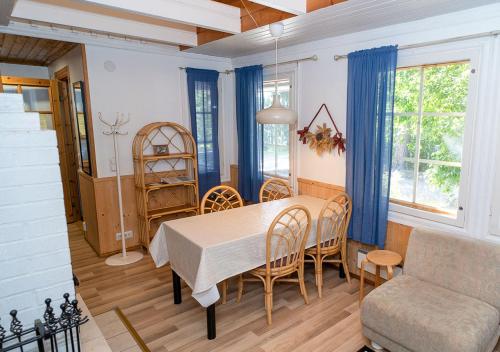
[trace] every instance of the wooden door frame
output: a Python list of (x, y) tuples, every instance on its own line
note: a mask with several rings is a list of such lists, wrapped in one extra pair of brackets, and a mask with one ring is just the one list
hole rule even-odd
[(86, 119), (87, 123), (87, 136), (89, 140), (89, 150), (88, 152), (90, 156), (92, 177), (97, 179), (98, 175), (96, 160), (95, 143), (94, 134), (92, 113), (90, 93), (90, 88), (87, 61), (86, 48), (84, 44), (81, 44), (82, 62), (84, 91)]
[[(53, 104), (54, 128), (55, 128), (58, 142), (58, 148), (60, 148), (62, 157), (60, 159), (61, 173), (63, 185), (66, 189), (66, 196), (70, 198), (64, 200), (71, 202), (71, 214), (68, 214), (67, 219), (68, 222), (73, 222), (81, 219), (81, 201), (78, 172), (79, 171), (78, 154), (76, 145), (77, 141), (75, 132), (73, 103), (71, 91), (71, 81), (68, 65), (54, 73), (54, 78), (51, 82)], [(65, 81), (67, 90), (68, 108), (70, 130), (72, 151), (66, 150), (66, 133), (63, 127), (67, 125), (69, 121), (63, 121), (59, 96), (60, 96), (58, 81)], [(72, 152), (73, 158), (72, 165), (68, 165), (68, 152)], [(74, 188), (72, 188), (71, 181), (73, 175)]]

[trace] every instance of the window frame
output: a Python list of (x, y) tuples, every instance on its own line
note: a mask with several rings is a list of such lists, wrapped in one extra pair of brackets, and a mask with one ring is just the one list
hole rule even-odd
[(470, 197), (470, 178), (472, 150), (477, 106), (478, 90), (478, 76), (477, 71), (480, 60), (480, 52), (475, 48), (468, 47), (460, 48), (452, 48), (448, 45), (426, 48), (414, 49), (401, 52), (398, 58), (398, 69), (419, 66), (429, 66), (469, 61), (471, 72), (469, 79), (467, 106), (465, 114), (464, 137), (462, 155), (462, 160), (459, 189), (457, 216), (452, 218), (445, 212), (423, 204), (408, 202), (391, 198), (389, 205), (389, 219), (402, 222), (411, 225), (419, 224), (421, 220), (464, 228), (467, 215), (469, 210), (467, 205)]
[[(297, 147), (295, 137), (295, 132), (297, 129), (297, 123), (289, 126), (289, 175), (287, 178), (281, 177), (277, 175), (264, 173), (264, 179), (274, 178), (272, 177), (280, 178), (287, 181), (292, 189), (292, 190), (296, 191), (296, 172), (297, 164), (296, 160), (297, 152)], [(278, 77), (278, 81), (289, 80), (289, 108), (297, 111), (297, 104), (295, 75), (295, 71), (286, 71), (280, 72), (279, 70)], [(273, 67), (273, 69), (264, 69), (263, 83), (276, 80)]]
[[(2, 83), (1, 87), (0, 92), (4, 92), (4, 86), (15, 86), (17, 90), (17, 94), (23, 94), (23, 87), (30, 87), (47, 88), (48, 92), (49, 102), (51, 110), (25, 110), (25, 112), (34, 113), (38, 113), (41, 115), (51, 115), (51, 121), (53, 128), (51, 129), (42, 129), (45, 130), (55, 131), (56, 129), (55, 113), (53, 103), (52, 91), (51, 82), (49, 79), (30, 78), (10, 76), (0, 76), (1, 83)], [(41, 116), (39, 119), (41, 124), (42, 119)], [(24, 103), (24, 96), (23, 101)]]

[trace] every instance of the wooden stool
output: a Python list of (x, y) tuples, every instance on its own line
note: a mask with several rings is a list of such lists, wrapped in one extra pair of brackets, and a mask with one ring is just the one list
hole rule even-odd
[(387, 280), (392, 279), (393, 273), (393, 266), (400, 264), (402, 260), (402, 256), (397, 253), (387, 250), (375, 250), (368, 253), (365, 259), (361, 262), (360, 283), (359, 299), (360, 304), (364, 297), (364, 282), (365, 268), (366, 264), (370, 262), (376, 266), (375, 288), (380, 285), (380, 267), (385, 265), (387, 272)]

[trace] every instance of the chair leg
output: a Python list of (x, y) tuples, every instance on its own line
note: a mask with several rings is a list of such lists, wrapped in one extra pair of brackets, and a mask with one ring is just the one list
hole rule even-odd
[(318, 293), (319, 298), (322, 298), (322, 288), (323, 282), (322, 271), (323, 267), (321, 255), (319, 253), (316, 258), (316, 282)]
[(348, 283), (351, 284), (351, 281), (348, 266), (347, 261), (343, 255), (342, 257), (342, 264), (344, 271), (345, 272)]
[(222, 304), (226, 304), (227, 300), (227, 280), (224, 280), (222, 283)]
[(272, 315), (273, 295), (273, 289), (271, 285), (271, 282), (270, 277), (266, 277), (264, 290), (265, 288), (265, 306), (267, 318), (267, 322), (269, 326), (270, 325), (272, 324)]
[(240, 303), (242, 297), (243, 291), (243, 278), (241, 273), (238, 278), (238, 290), (236, 302), (239, 303)]
[(308, 297), (306, 288), (304, 280), (304, 265), (303, 263), (299, 266), (298, 270), (298, 274), (300, 290), (305, 302), (305, 304), (308, 304)]

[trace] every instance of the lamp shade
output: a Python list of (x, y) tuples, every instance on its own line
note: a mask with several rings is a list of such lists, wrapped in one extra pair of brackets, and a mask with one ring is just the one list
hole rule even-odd
[(256, 119), (258, 123), (263, 124), (294, 124), (297, 120), (297, 113), (294, 111), (289, 109), (282, 106), (278, 94), (274, 94), (273, 100), (273, 104), (268, 108), (259, 111), (256, 115)]

